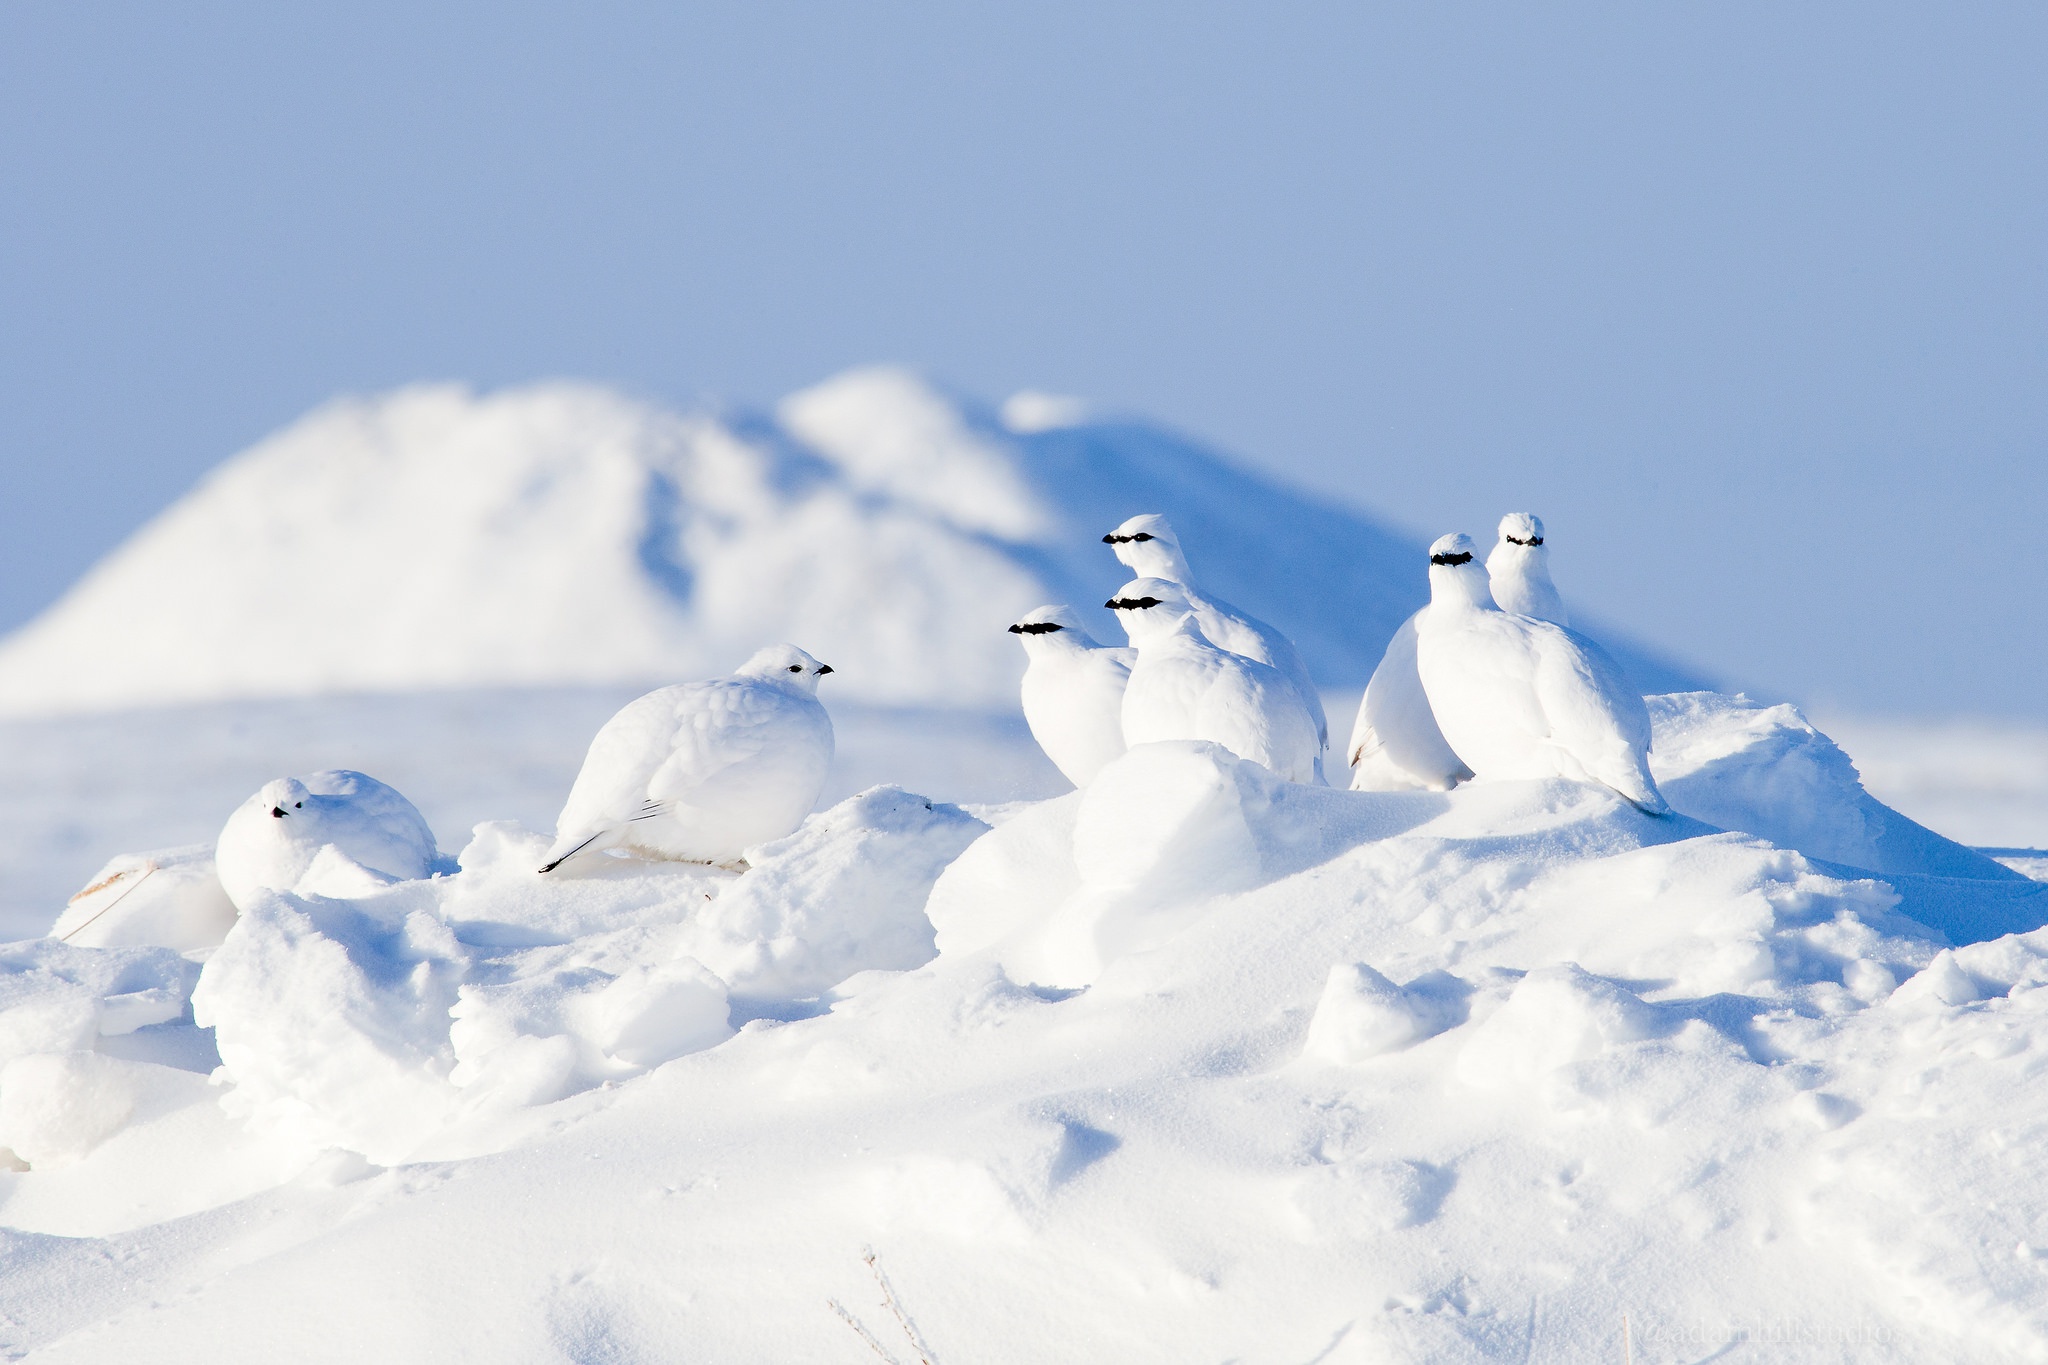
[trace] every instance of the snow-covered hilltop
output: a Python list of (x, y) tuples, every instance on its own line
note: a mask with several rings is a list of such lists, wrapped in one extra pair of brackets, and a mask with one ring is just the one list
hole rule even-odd
[[(99, 565), (52, 608), (0, 644), (0, 714), (26, 715), (254, 696), (675, 680), (724, 672), (766, 640), (794, 639), (837, 668), (835, 695), (874, 703), (1014, 708), (1021, 662), (1003, 627), (1040, 602), (1071, 602), (1114, 634), (1099, 604), (1121, 578), (1098, 537), (1135, 511), (1167, 512), (1214, 590), (1288, 630), (1324, 686), (1360, 688), (1396, 624), (1423, 601), (1422, 547), (1405, 536), (1262, 479), (1155, 425), (1093, 418), (1075, 404), (1026, 394), (990, 411), (897, 368), (856, 369), (784, 399), (772, 417), (681, 416), (594, 385), (551, 383), (480, 395), (449, 385), (333, 402), (224, 464)], [(1671, 665), (1625, 646), (1619, 651), (1646, 691), (1698, 684)]]

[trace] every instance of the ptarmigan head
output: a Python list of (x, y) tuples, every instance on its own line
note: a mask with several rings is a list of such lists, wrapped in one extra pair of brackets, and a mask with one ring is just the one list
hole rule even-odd
[(312, 794), (306, 786), (296, 778), (274, 779), (260, 789), (252, 805), (267, 806), (269, 817), (273, 819), (296, 819), (302, 823), (307, 821), (306, 801)]
[(1111, 546), (1119, 561), (1140, 575), (1180, 581), (1186, 573), (1179, 541), (1167, 519), (1161, 514), (1141, 514), (1130, 518), (1103, 537), (1103, 542)]
[(1136, 579), (1125, 585), (1104, 605), (1116, 613), (1119, 621), (1134, 644), (1141, 644), (1148, 639), (1157, 639), (1173, 632), (1193, 611), (1179, 585), (1162, 579), (1146, 577)]
[(1533, 514), (1515, 511), (1504, 516), (1499, 523), (1498, 532), (1502, 544), (1527, 548), (1541, 547), (1544, 543), (1544, 527), (1541, 519)]
[(822, 664), (802, 649), (786, 643), (768, 646), (760, 650), (736, 671), (734, 676), (772, 681), (808, 696), (815, 696), (820, 678), (835, 671), (831, 666)]
[(1495, 609), (1487, 572), (1484, 566), (1476, 561), (1476, 544), (1467, 534), (1453, 533), (1439, 538), (1429, 548), (1429, 573), (1432, 604), (1448, 603), (1483, 609)]
[(1007, 628), (1009, 632), (1018, 636), (1028, 655), (1035, 655), (1039, 650), (1063, 645), (1088, 647), (1097, 644), (1088, 634), (1071, 608), (1064, 605), (1047, 605), (1033, 609)]

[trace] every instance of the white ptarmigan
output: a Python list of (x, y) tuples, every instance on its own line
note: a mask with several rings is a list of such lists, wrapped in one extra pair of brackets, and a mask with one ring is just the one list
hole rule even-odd
[(557, 837), (540, 871), (547, 874), (576, 853), (618, 847), (677, 861), (733, 865), (748, 847), (792, 833), (817, 804), (835, 748), (832, 723), (816, 696), (819, 678), (834, 671), (794, 645), (782, 644), (761, 649), (729, 677), (664, 687), (630, 702), (596, 734), (557, 823)]
[(1121, 562), (1140, 577), (1166, 580), (1179, 586), (1204, 636), (1216, 646), (1277, 669), (1288, 678), (1315, 723), (1320, 751), (1328, 745), (1327, 723), (1320, 696), (1296, 647), (1285, 634), (1217, 597), (1204, 592), (1195, 584), (1181, 545), (1167, 518), (1158, 514), (1143, 514), (1131, 517), (1103, 537)]
[[(1347, 751), (1353, 790), (1448, 789), (1473, 775), (1447, 742), (1431, 710), (1416, 667), (1417, 612), (1396, 631), (1365, 692)], [(1531, 513), (1509, 513), (1499, 523), (1499, 541), (1486, 562), (1492, 598), (1503, 610), (1568, 626), (1569, 618), (1549, 572), (1543, 522)]]
[(1431, 602), (1418, 621), (1418, 670), (1437, 723), (1453, 750), (1481, 779), (1536, 779), (1560, 777), (1607, 786), (1648, 814), (1665, 814), (1669, 810), (1646, 766), (1652, 735), (1646, 706), (1612, 659), (1593, 641), (1557, 624), (1499, 610), (1471, 538), (1458, 533), (1440, 538), (1430, 547)]
[(1142, 577), (1127, 584), (1107, 604), (1123, 621), (1137, 651), (1122, 705), (1122, 729), (1126, 745), (1175, 740), (1209, 740), (1296, 783), (1319, 782), (1320, 745), (1315, 722), (1287, 677), (1271, 666), (1216, 646), (1201, 633), (1194, 610), (1177, 583)]
[(1422, 683), (1417, 664), (1418, 624), (1427, 606), (1406, 620), (1395, 632), (1363, 695), (1347, 749), (1347, 760), (1353, 770), (1351, 789), (1365, 792), (1412, 789), (1449, 790), (1473, 774), (1443, 736)]
[(1132, 648), (1104, 646), (1089, 636), (1072, 610), (1064, 606), (1042, 606), (1007, 628), (1019, 637), (1029, 662), (1021, 686), (1022, 707), (1030, 730), (1043, 751), (1076, 787), (1086, 786), (1101, 768), (1125, 751), (1121, 717), (1124, 692), (1136, 654)]
[(1568, 614), (1550, 574), (1543, 521), (1533, 514), (1520, 512), (1506, 514), (1499, 523), (1497, 543), (1485, 563), (1494, 602), (1504, 611), (1569, 626)]
[(440, 858), (433, 833), (414, 805), (396, 790), (361, 773), (348, 770), (328, 770), (296, 778), (280, 778), (266, 784), (231, 814), (215, 844), (215, 870), (222, 887), (238, 910), (246, 910), (258, 890), (289, 891), (300, 886), (318, 862), (338, 881), (327, 889), (360, 891), (381, 881), (411, 880), (431, 876)]

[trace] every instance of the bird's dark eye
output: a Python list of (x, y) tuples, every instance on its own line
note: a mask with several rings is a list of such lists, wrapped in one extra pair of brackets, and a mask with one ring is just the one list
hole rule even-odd
[(300, 801), (295, 801), (294, 808), (302, 808), (303, 803)]
[(791, 665), (787, 670), (791, 672), (800, 673), (802, 670), (801, 666), (797, 665)]
[(1156, 538), (1150, 533), (1141, 533), (1134, 534), (1131, 539), (1137, 542), (1148, 542)]

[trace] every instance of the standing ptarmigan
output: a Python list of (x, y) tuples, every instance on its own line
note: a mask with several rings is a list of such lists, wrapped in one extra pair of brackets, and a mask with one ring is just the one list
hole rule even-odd
[(1103, 537), (1120, 561), (1141, 577), (1160, 579), (1179, 585), (1203, 635), (1216, 646), (1275, 668), (1288, 678), (1315, 723), (1318, 739), (1318, 770), (1321, 749), (1328, 746), (1327, 723), (1320, 696), (1295, 644), (1279, 630), (1197, 587), (1175, 532), (1164, 515), (1144, 514), (1132, 517)]
[(1315, 723), (1290, 681), (1274, 667), (1216, 646), (1202, 634), (1192, 608), (1179, 585), (1162, 579), (1142, 578), (1127, 584), (1106, 605), (1117, 612), (1138, 651), (1122, 704), (1122, 729), (1127, 745), (1174, 740), (1210, 740), (1292, 782), (1311, 784), (1319, 780), (1319, 744)]
[(439, 857), (431, 828), (410, 801), (394, 789), (359, 772), (338, 769), (270, 781), (231, 814), (215, 844), (215, 873), (236, 909), (245, 911), (259, 890), (291, 891), (311, 871), (325, 850), (332, 848), (345, 863), (379, 878), (410, 880), (431, 876)]
[(1042, 750), (1076, 787), (1086, 786), (1101, 768), (1125, 751), (1121, 717), (1123, 697), (1136, 651), (1130, 648), (1103, 646), (1089, 636), (1073, 612), (1065, 606), (1041, 606), (1007, 629), (1018, 636), (1029, 662), (1021, 686), (1021, 701), (1027, 724)]
[(833, 727), (816, 695), (819, 678), (833, 670), (791, 644), (764, 647), (730, 677), (663, 687), (628, 704), (597, 732), (558, 820), (558, 836), (540, 871), (546, 874), (574, 854), (619, 846), (678, 861), (733, 864), (747, 847), (792, 833), (814, 808), (834, 754)]
[(1560, 777), (1607, 786), (1649, 814), (1669, 811), (1646, 766), (1652, 736), (1647, 708), (1615, 662), (1593, 641), (1554, 623), (1499, 610), (1471, 539), (1460, 534), (1441, 537), (1430, 549), (1431, 603), (1418, 620), (1418, 669), (1435, 718), (1452, 749), (1481, 779), (1536, 779)]
[(1568, 614), (1550, 574), (1544, 528), (1541, 519), (1530, 513), (1510, 513), (1503, 517), (1498, 528), (1498, 542), (1485, 563), (1494, 602), (1504, 611), (1549, 621), (1561, 626), (1570, 626)]

